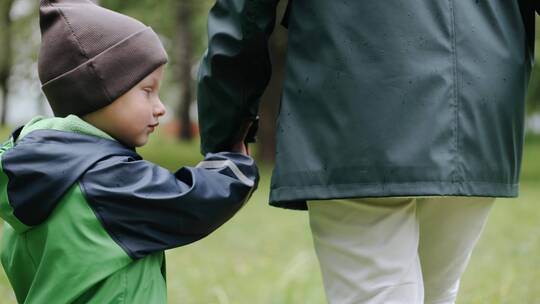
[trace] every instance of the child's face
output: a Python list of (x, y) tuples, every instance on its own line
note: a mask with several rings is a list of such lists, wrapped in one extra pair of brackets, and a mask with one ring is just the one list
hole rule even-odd
[(163, 74), (164, 66), (161, 66), (124, 94), (107, 106), (97, 111), (84, 116), (83, 119), (106, 132), (113, 137), (130, 147), (140, 147), (147, 143), (149, 135), (158, 125), (158, 119), (165, 114), (165, 108), (158, 95)]

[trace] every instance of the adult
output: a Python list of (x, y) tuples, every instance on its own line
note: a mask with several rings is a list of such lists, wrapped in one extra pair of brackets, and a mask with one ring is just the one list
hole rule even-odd
[[(534, 11), (539, 9), (537, 0), (364, 1), (352, 0), (290, 0), (286, 21), (289, 33), (285, 81), (277, 127), (276, 163), (271, 182), (270, 205), (284, 208), (309, 210), (310, 222), (328, 301), (332, 303), (422, 303), (448, 303), (455, 303), (460, 280), (496, 197), (517, 197), (524, 131), (525, 94), (533, 61), (534, 31)], [(257, 117), (259, 99), (272, 73), (267, 44), (275, 22), (277, 0), (218, 0), (209, 14), (209, 46), (201, 64), (198, 89), (199, 117), (203, 153), (228, 150), (238, 139), (244, 125)]]

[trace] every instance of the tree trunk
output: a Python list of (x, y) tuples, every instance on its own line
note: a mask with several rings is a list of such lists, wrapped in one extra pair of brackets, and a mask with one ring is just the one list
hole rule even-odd
[(176, 59), (176, 67), (175, 71), (180, 91), (180, 95), (179, 106), (177, 112), (177, 117), (180, 123), (179, 138), (183, 140), (191, 140), (193, 137), (192, 124), (190, 116), (190, 109), (193, 97), (193, 81), (191, 76), (193, 56), (193, 39), (192, 30), (193, 8), (193, 0), (183, 0), (176, 2), (176, 28), (177, 30), (175, 47), (177, 56)]
[(7, 82), (8, 78), (4, 78), (3, 80), (2, 78), (0, 85), (2, 88), (2, 107), (0, 121), (0, 125), (2, 126), (6, 126), (7, 120), (7, 111), (8, 109), (7, 104), (9, 91), (9, 87)]
[(11, 31), (11, 22), (10, 13), (14, 0), (3, 0), (0, 6), (0, 45), (3, 45), (0, 49), (0, 88), (2, 92), (2, 106), (0, 116), (0, 126), (6, 126), (8, 104), (9, 86), (8, 82), (11, 71), (12, 62)]

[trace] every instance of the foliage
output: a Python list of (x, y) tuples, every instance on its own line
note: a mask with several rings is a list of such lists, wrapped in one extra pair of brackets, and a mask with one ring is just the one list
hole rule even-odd
[[(177, 0), (163, 0), (158, 2), (151, 0), (130, 1), (116, 0), (101, 0), (100, 5), (116, 11), (118, 11), (133, 17), (152, 27), (152, 28), (166, 39), (165, 43), (170, 42), (166, 46), (170, 54), (174, 46), (170, 44), (176, 31), (175, 15), (176, 11)], [(194, 42), (196, 54), (201, 54), (206, 47), (206, 26), (207, 14), (213, 1), (209, 0), (181, 0), (193, 6), (194, 18), (193, 31), (193, 37), (197, 37)]]

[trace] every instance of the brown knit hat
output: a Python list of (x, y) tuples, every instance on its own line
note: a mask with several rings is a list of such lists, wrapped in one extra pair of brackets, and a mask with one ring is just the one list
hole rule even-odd
[(111, 103), (160, 66), (167, 62), (167, 55), (157, 35), (151, 28), (132, 18), (101, 7), (89, 0), (40, 0), (40, 23), (42, 39), (38, 63), (39, 77), (45, 94), (55, 115), (62, 117), (72, 114), (81, 116), (99, 109)]

